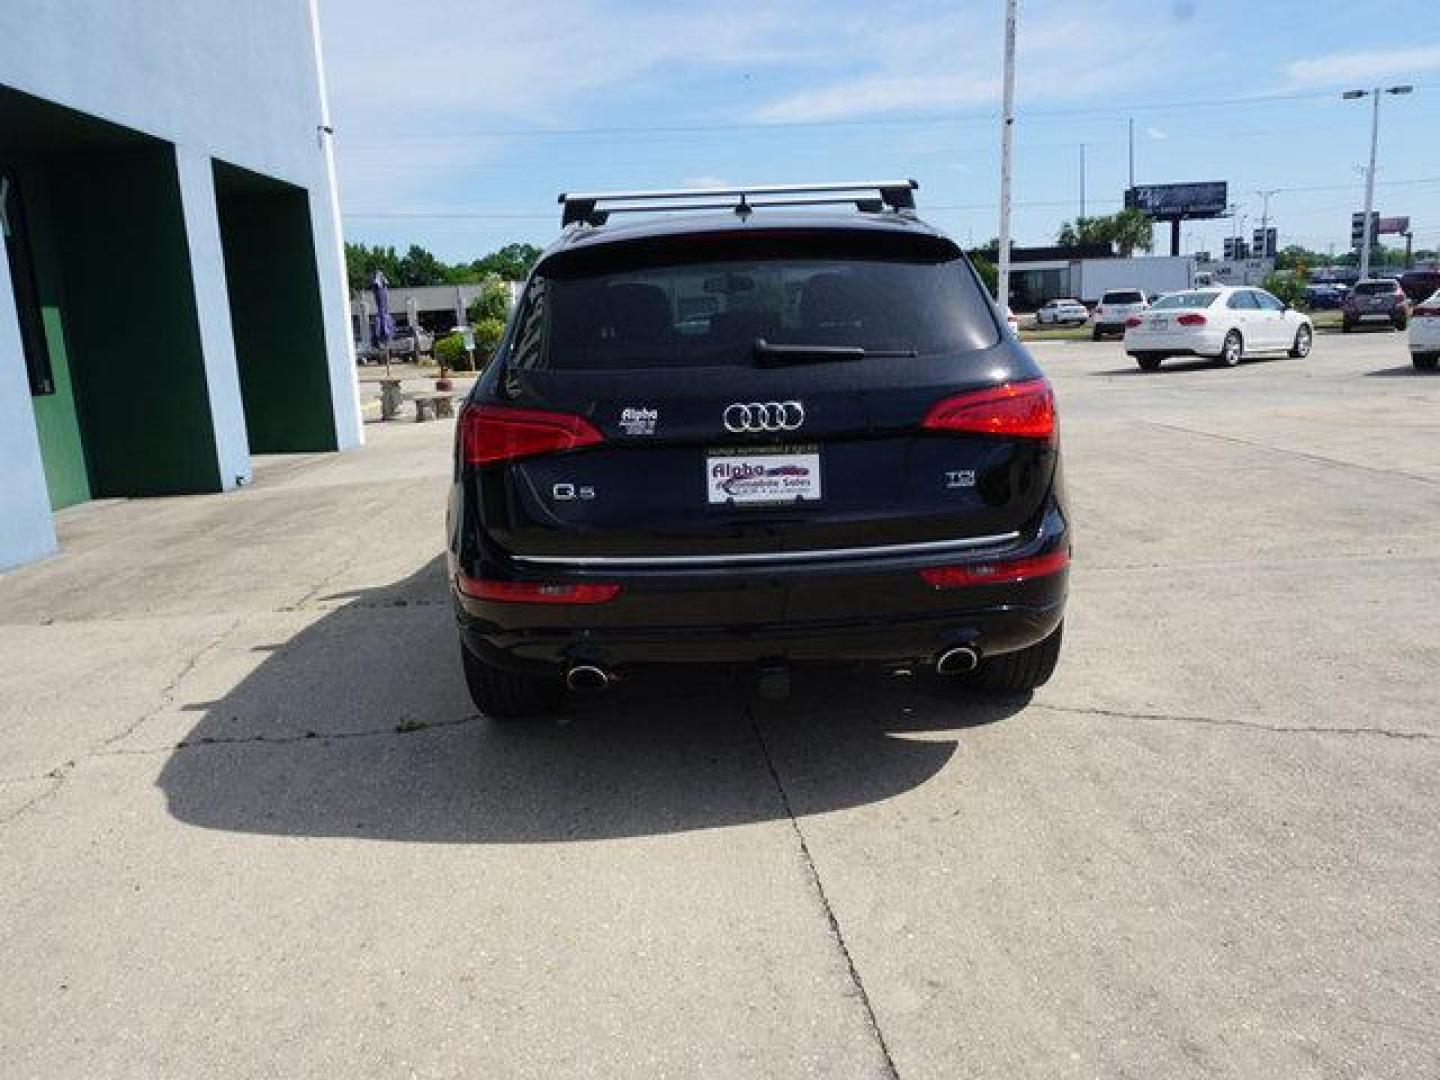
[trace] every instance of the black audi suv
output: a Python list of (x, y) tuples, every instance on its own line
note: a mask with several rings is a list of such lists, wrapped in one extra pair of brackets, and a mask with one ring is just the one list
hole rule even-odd
[(597, 689), (644, 664), (706, 661), (746, 664), (770, 671), (809, 661), (857, 660), (928, 669), (983, 690), (1018, 693), (1047, 681), (1059, 657), (1070, 548), (1053, 391), (1036, 364), (1010, 332), (961, 248), (914, 214), (914, 181), (896, 183), (561, 196), (565, 229), (533, 269), (500, 346), (459, 412), (448, 516), (448, 562), (467, 682), (479, 709), (496, 718), (550, 711), (571, 691)]

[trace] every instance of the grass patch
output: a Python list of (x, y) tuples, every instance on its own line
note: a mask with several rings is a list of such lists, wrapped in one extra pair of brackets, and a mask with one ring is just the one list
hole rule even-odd
[(1022, 341), (1077, 341), (1090, 340), (1092, 336), (1092, 329), (1087, 326), (1052, 328), (1041, 329), (1022, 325), (1019, 331), (1019, 336)]

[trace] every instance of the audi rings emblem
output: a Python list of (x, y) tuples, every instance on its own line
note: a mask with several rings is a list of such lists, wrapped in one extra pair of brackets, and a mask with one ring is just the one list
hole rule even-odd
[(723, 424), (726, 430), (733, 433), (768, 433), (797, 430), (803, 423), (806, 415), (802, 402), (791, 400), (782, 402), (768, 402), (734, 403), (726, 407), (722, 415)]

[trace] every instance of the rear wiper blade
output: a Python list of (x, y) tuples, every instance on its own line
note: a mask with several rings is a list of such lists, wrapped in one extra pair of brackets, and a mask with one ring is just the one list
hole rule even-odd
[(868, 357), (883, 358), (895, 358), (914, 357), (918, 355), (915, 350), (868, 350), (860, 346), (812, 344), (773, 344), (760, 337), (754, 342), (754, 354), (761, 367), (778, 366), (794, 364), (858, 361)]

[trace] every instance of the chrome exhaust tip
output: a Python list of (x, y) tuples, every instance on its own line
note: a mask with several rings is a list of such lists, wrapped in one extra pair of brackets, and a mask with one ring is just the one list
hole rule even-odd
[(976, 649), (968, 645), (962, 645), (944, 651), (937, 658), (935, 665), (938, 675), (951, 676), (973, 671), (978, 666), (980, 658)]
[(573, 692), (594, 692), (606, 689), (611, 681), (611, 676), (601, 668), (586, 663), (569, 667), (565, 677), (566, 687)]

